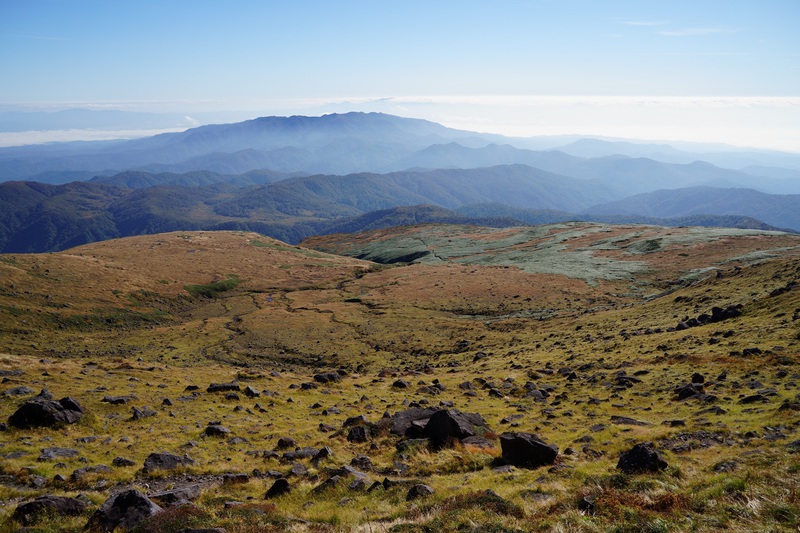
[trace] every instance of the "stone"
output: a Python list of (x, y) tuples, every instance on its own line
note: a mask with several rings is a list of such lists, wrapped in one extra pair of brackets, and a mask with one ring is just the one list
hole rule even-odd
[(195, 464), (194, 460), (187, 455), (179, 456), (174, 454), (163, 452), (158, 452), (156, 453), (152, 453), (145, 459), (143, 469), (145, 473), (160, 470), (172, 470), (183, 466), (187, 466)]
[(165, 505), (170, 506), (196, 500), (202, 494), (202, 487), (198, 484), (191, 484), (168, 490), (155, 493), (148, 496), (150, 499), (155, 500)]
[(12, 516), (13, 519), (19, 522), (24, 526), (28, 526), (35, 523), (41, 518), (48, 516), (76, 516), (81, 514), (86, 511), (87, 505), (84, 501), (73, 498), (50, 495), (46, 495), (35, 498), (34, 500), (18, 505)]
[(548, 444), (542, 440), (536, 435), (530, 433), (518, 432), (507, 432), (500, 435), (500, 441), (503, 459), (514, 466), (528, 468), (536, 468), (541, 466), (553, 464), (558, 454), (558, 447), (552, 444)]
[(39, 395), (23, 403), (8, 419), (8, 425), (21, 429), (27, 429), (37, 427), (59, 427), (77, 422), (84, 416), (84, 410), (76, 400), (66, 397), (56, 401), (52, 400), (49, 391), (45, 389)]
[(368, 427), (361, 425), (357, 426), (350, 428), (346, 438), (350, 442), (357, 443), (361, 443), (368, 442), (370, 438), (370, 432)]
[(317, 382), (324, 384), (332, 383), (340, 381), (341, 377), (338, 373), (334, 372), (327, 372), (313, 375), (313, 379)]
[(4, 394), (8, 396), (24, 396), (32, 394), (36, 391), (30, 387), (24, 386), (19, 386), (6, 390)]
[(294, 438), (288, 437), (281, 437), (277, 442), (276, 449), (287, 449), (296, 447), (296, 442)]
[(406, 501), (411, 501), (434, 494), (434, 490), (430, 486), (423, 484), (414, 484), (409, 490), (406, 497)]
[(135, 466), (136, 462), (132, 460), (118, 456), (111, 461), (112, 466), (117, 467), (124, 467)]
[(668, 465), (651, 443), (640, 443), (635, 445), (629, 450), (621, 454), (616, 467), (626, 473), (632, 474), (650, 472), (657, 472), (666, 469)]
[(123, 405), (128, 403), (133, 400), (137, 399), (136, 397), (131, 395), (123, 396), (115, 396), (105, 395), (101, 401), (101, 402), (108, 403), (114, 405)]
[(132, 489), (115, 494), (108, 498), (92, 516), (84, 529), (91, 531), (112, 532), (118, 528), (124, 531), (132, 530), (146, 520), (164, 510), (136, 489)]
[(260, 396), (260, 392), (251, 386), (248, 385), (244, 390), (243, 392), (246, 396), (251, 398), (258, 397)]
[(456, 409), (436, 411), (430, 418), (424, 429), (423, 436), (429, 439), (432, 450), (437, 450), (465, 438), (478, 435), (488, 430), (487, 424), (479, 414), (471, 413), (463, 413)]
[(229, 429), (221, 425), (216, 424), (212, 424), (205, 428), (201, 436), (210, 437), (224, 437), (230, 433)]
[(49, 447), (43, 449), (41, 454), (38, 459), (38, 461), (42, 461), (53, 460), (57, 458), (64, 457), (76, 457), (81, 453), (77, 450), (68, 448), (58, 447)]
[(157, 412), (148, 406), (143, 406), (142, 408), (132, 407), (132, 415), (131, 420), (139, 420), (157, 415)]
[(289, 482), (286, 478), (278, 478), (273, 484), (266, 493), (265, 498), (269, 499), (278, 497), (291, 492), (291, 486)]
[(240, 387), (238, 383), (212, 383), (207, 387), (206, 391), (210, 393), (223, 392), (240, 392)]

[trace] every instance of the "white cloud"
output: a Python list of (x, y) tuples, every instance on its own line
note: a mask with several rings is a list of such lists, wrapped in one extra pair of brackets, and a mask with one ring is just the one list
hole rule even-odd
[(734, 31), (728, 29), (707, 27), (705, 28), (687, 28), (676, 30), (666, 30), (655, 32), (659, 35), (671, 37), (698, 36), (726, 33), (731, 33)]
[(622, 21), (622, 24), (630, 26), (638, 26), (642, 27), (659, 26), (665, 25), (669, 22), (665, 21), (654, 21), (632, 20), (628, 20), (626, 21)]

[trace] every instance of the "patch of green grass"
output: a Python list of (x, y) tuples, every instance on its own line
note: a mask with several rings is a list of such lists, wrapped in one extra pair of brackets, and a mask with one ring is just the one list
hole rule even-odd
[(206, 284), (197, 284), (185, 285), (184, 288), (192, 297), (198, 297), (213, 298), (222, 293), (236, 288), (241, 282), (240, 278), (236, 275), (232, 274), (228, 274), (226, 279)]

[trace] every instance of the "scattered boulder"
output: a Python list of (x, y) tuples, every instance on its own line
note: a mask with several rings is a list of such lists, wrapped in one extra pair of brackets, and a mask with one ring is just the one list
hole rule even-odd
[(361, 425), (351, 427), (347, 435), (347, 441), (355, 443), (362, 443), (370, 441), (370, 432), (368, 427)]
[(314, 380), (320, 383), (325, 384), (332, 383), (340, 381), (341, 377), (338, 373), (334, 372), (326, 372), (324, 373), (317, 374), (313, 376)]
[(13, 519), (19, 522), (24, 526), (28, 526), (35, 523), (41, 518), (48, 516), (74, 516), (79, 515), (86, 511), (87, 505), (84, 501), (73, 498), (50, 495), (44, 495), (33, 500), (19, 505), (15, 510), (12, 516)]
[(143, 469), (145, 473), (160, 470), (172, 470), (181, 467), (195, 464), (195, 461), (187, 455), (179, 456), (174, 454), (163, 452), (156, 453), (152, 453), (145, 459)]
[(296, 442), (294, 438), (288, 437), (281, 437), (277, 442), (276, 449), (287, 449), (296, 447)]
[(120, 456), (116, 456), (111, 462), (112, 466), (117, 467), (124, 467), (135, 466), (135, 461)]
[(143, 406), (142, 408), (132, 407), (132, 415), (131, 420), (139, 420), (157, 415), (158, 413), (153, 409), (148, 406)]
[(647, 426), (651, 424), (644, 421), (640, 421), (627, 416), (611, 415), (610, 419), (612, 423), (620, 425), (626, 425)]
[(206, 391), (210, 393), (223, 392), (238, 392), (241, 390), (238, 383), (212, 383), (207, 387)]
[(616, 467), (626, 473), (632, 474), (650, 472), (657, 472), (666, 469), (668, 465), (651, 443), (640, 443), (635, 445), (629, 450), (621, 454)]
[(35, 390), (29, 387), (25, 386), (19, 386), (6, 390), (4, 394), (8, 396), (26, 396), (35, 392)]
[(257, 390), (251, 386), (248, 385), (244, 390), (245, 397), (246, 396), (251, 398), (258, 397), (259, 397), (261, 393)]
[(483, 434), (489, 429), (486, 422), (478, 413), (463, 413), (455, 409), (436, 411), (430, 418), (424, 429), (424, 436), (429, 439), (431, 448), (437, 450), (465, 438)]
[(421, 437), (425, 426), (431, 417), (437, 410), (432, 408), (413, 408), (396, 413), (390, 418), (391, 424), (391, 428), (390, 432), (395, 435), (404, 436), (411, 438), (417, 438)]
[(132, 530), (147, 519), (164, 510), (136, 489), (132, 489), (110, 496), (92, 516), (87, 524), (86, 529), (90, 531), (111, 532), (119, 528), (125, 531)]
[(40, 457), (39, 455), (38, 461), (44, 461), (53, 460), (57, 458), (64, 457), (76, 457), (81, 453), (77, 450), (69, 448), (57, 447), (49, 447), (42, 449)]
[(84, 414), (84, 410), (75, 399), (68, 397), (63, 398), (57, 401), (52, 400), (52, 395), (44, 388), (39, 395), (23, 403), (8, 419), (9, 425), (20, 429), (27, 429), (37, 427), (57, 427), (78, 422)]
[(132, 395), (119, 396), (115, 396), (105, 395), (101, 401), (101, 402), (108, 403), (114, 405), (123, 405), (137, 399), (137, 397)]
[(548, 444), (542, 440), (536, 435), (530, 433), (518, 432), (507, 432), (500, 435), (500, 440), (503, 459), (514, 466), (528, 468), (535, 468), (554, 463), (558, 454), (558, 447), (552, 444)]
[(227, 435), (231, 432), (229, 429), (224, 426), (217, 424), (211, 424), (203, 430), (202, 436), (209, 437), (223, 437)]
[(273, 484), (267, 492), (265, 498), (269, 499), (278, 497), (287, 494), (291, 491), (291, 486), (289, 482), (286, 478), (278, 478)]
[(414, 484), (409, 490), (407, 494), (406, 500), (411, 501), (420, 498), (429, 496), (433, 494), (434, 490), (430, 486), (423, 484)]

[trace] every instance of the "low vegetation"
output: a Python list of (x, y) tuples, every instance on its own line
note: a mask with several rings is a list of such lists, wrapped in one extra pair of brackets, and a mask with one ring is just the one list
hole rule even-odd
[[(800, 406), (798, 397), (800, 336), (800, 238), (782, 233), (559, 223), (551, 227), (494, 230), (452, 226), (416, 227), (307, 241), (301, 249), (246, 232), (181, 232), (98, 243), (54, 254), (0, 256), (0, 436), (0, 530), (81, 531), (109, 496), (134, 488), (165, 509), (134, 527), (141, 532), (220, 527), (228, 531), (796, 531), (800, 524)], [(431, 447), (421, 426), (402, 435), (392, 430), (401, 413), (425, 408), (480, 414), (488, 429), (477, 432), (484, 441), (453, 437), (442, 449)], [(77, 422), (53, 427), (14, 428), (8, 417), (46, 388), (55, 400), (72, 397), (85, 411)], [(532, 469), (510, 464), (498, 437), (505, 432), (529, 432), (559, 449), (554, 463)], [(87, 508), (79, 515), (43, 514), (24, 524), (14, 510), (44, 494), (79, 498)], [(632, 473), (618, 469), (619, 456), (639, 443), (651, 443), (667, 467)], [(397, 243), (421, 243), (401, 250), (428, 251), (439, 259), (384, 265), (352, 257), (401, 249)], [(192, 460), (169, 470), (145, 469), (151, 453), (166, 452)], [(557, 254), (581, 254), (581, 268), (550, 271)], [(179, 490), (193, 505), (171, 505)], [(286, 479), (288, 493), (274, 488), (278, 479)]]

